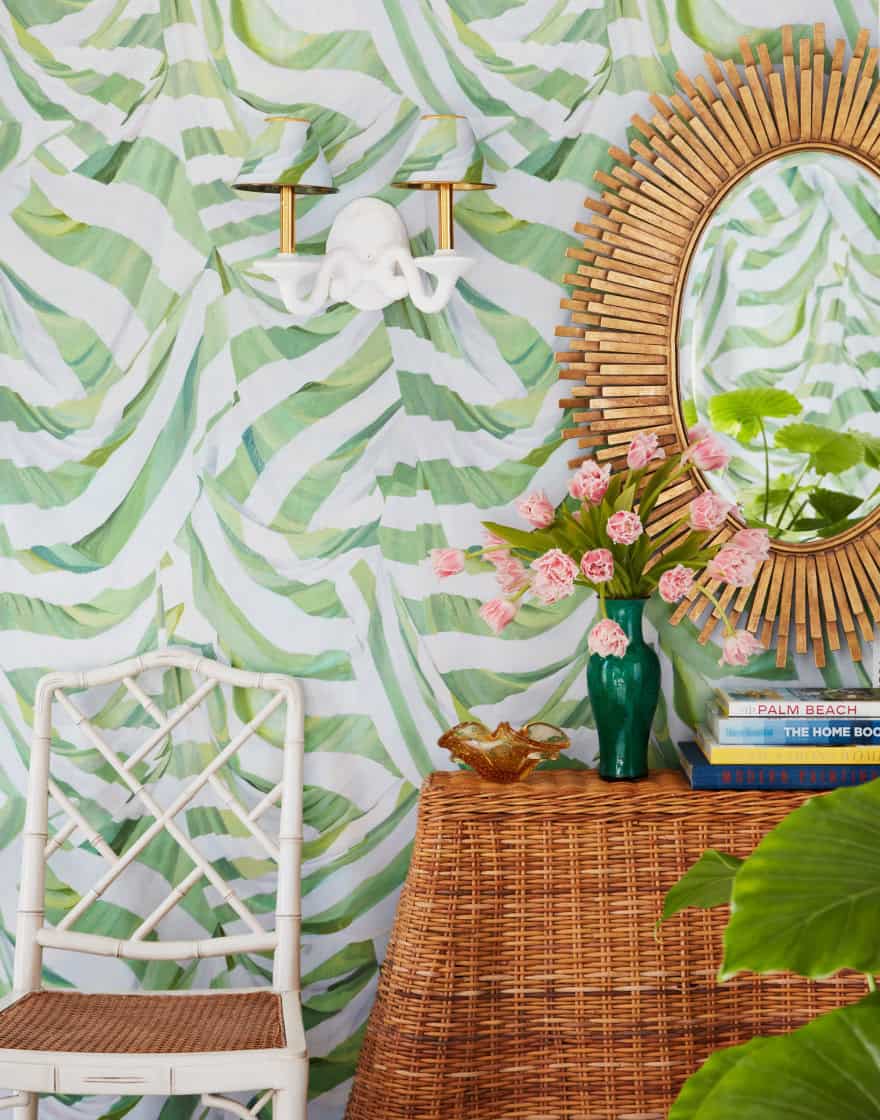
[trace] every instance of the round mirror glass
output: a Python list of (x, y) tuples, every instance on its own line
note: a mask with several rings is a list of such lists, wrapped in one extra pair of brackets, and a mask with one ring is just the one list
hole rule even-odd
[(686, 427), (703, 424), (723, 434), (732, 457), (727, 469), (707, 475), (708, 484), (742, 509), (748, 524), (767, 527), (772, 537), (788, 543), (833, 537), (861, 520), (880, 504), (880, 179), (853, 158), (820, 150), (802, 150), (774, 159), (747, 175), (725, 198), (707, 223), (692, 259), (682, 295), (678, 343), (679, 393)]

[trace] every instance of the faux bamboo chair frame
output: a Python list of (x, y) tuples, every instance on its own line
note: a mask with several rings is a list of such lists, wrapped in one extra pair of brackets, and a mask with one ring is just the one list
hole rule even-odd
[[(591, 224), (574, 224), (583, 246), (566, 252), (580, 264), (564, 278), (573, 290), (560, 304), (572, 315), (555, 333), (569, 340), (568, 349), (557, 354), (563, 379), (580, 382), (560, 404), (573, 411), (574, 426), (564, 432), (588, 452), (570, 461), (573, 468), (589, 457), (619, 465), (634, 434), (653, 431), (670, 453), (681, 450), (687, 440), (678, 391), (677, 346), (682, 297), (690, 263), (705, 226), (731, 188), (759, 165), (796, 149), (825, 150), (845, 155), (880, 175), (880, 84), (876, 80), (878, 48), (868, 49), (869, 31), (860, 30), (850, 60), (845, 64), (846, 42), (842, 39), (826, 54), (824, 23), (815, 24), (811, 38), (800, 38), (796, 55), (791, 26), (781, 28), (781, 67), (773, 64), (767, 44), (757, 45), (757, 60), (747, 39), (740, 40), (742, 65), (704, 55), (712, 82), (677, 72), (678, 93), (650, 98), (656, 111), (649, 121), (636, 114), (631, 120), (639, 135), (627, 151), (612, 146), (610, 173), (596, 171), (602, 199), (586, 198)], [(720, 622), (720, 612), (702, 592), (719, 596), (720, 606), (770, 648), (775, 641), (777, 666), (784, 667), (789, 651), (812, 654), (818, 668), (826, 664), (826, 649), (841, 650), (841, 636), (853, 661), (861, 660), (861, 641), (871, 641), (880, 618), (880, 508), (851, 529), (830, 539), (799, 543), (775, 542), (753, 588), (736, 589), (702, 577), (670, 617), (675, 625), (688, 616), (699, 628), (698, 642), (708, 643)], [(648, 532), (655, 537), (679, 520), (687, 503), (709, 485), (693, 465), (688, 475), (667, 488), (649, 519)], [(740, 526), (730, 518), (714, 539), (722, 541)], [(675, 549), (682, 537), (676, 535), (663, 550)]]
[[(277, 1120), (301, 1120), (305, 1117), (308, 1063), (300, 1009), (300, 865), (302, 841), (303, 702), (298, 682), (287, 676), (237, 670), (184, 649), (166, 649), (92, 671), (51, 673), (40, 680), (36, 693), (16, 937), (13, 992), (0, 1005), (0, 1029), (4, 1014), (32, 993), (42, 991), (42, 952), (45, 947), (146, 961), (191, 959), (247, 952), (274, 952), (272, 987), (250, 991), (261, 1001), (277, 996), (272, 1005), (284, 1028), (277, 1031), (284, 1044), (267, 1048), (207, 1051), (101, 1053), (97, 1064), (95, 1052), (0, 1048), (0, 1084), (14, 1091), (0, 1101), (0, 1108), (15, 1107), (20, 1120), (35, 1120), (39, 1092), (79, 1092), (91, 1094), (202, 1094), (205, 1103), (251, 1120), (272, 1096)], [(52, 779), (50, 769), (53, 705), (64, 707), (84, 736), (151, 815), (154, 821), (120, 857), (113, 851)], [(134, 768), (220, 684), (267, 691), (273, 697), (186, 786), (167, 808), (160, 807), (136, 777)], [(267, 931), (174, 822), (174, 816), (208, 784), (279, 868), (274, 930)], [(196, 866), (126, 940), (77, 932), (70, 927), (164, 827)], [(277, 708), (286, 706), (281, 780), (249, 812), (218, 777), (218, 771)], [(147, 711), (158, 727), (123, 762), (66, 692), (118, 683)], [(111, 866), (55, 927), (46, 924), (44, 905), (46, 863), (50, 856), (78, 829)], [(251, 931), (245, 934), (192, 941), (144, 940), (201, 877), (205, 877)], [(145, 670), (180, 668), (204, 679), (188, 699), (167, 717), (135, 679)], [(281, 798), (278, 841), (267, 835), (258, 820)], [(50, 838), (48, 831), (48, 803), (50, 795), (70, 820)], [(244, 1090), (265, 1091), (251, 1110), (219, 1093)], [(229, 990), (158, 994), (160, 999), (230, 998)], [(157, 999), (157, 992), (125, 994), (125, 1000)], [(249, 996), (249, 989), (235, 989), (234, 998)]]

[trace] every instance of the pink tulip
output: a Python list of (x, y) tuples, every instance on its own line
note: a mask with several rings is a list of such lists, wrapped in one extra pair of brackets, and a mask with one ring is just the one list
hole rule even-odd
[(464, 568), (464, 554), (462, 550), (452, 548), (432, 549), (430, 555), (434, 572), (437, 577), (443, 579), (460, 573)]
[(630, 511), (620, 510), (611, 515), (606, 523), (606, 530), (610, 539), (616, 544), (631, 545), (640, 537), (643, 531), (642, 523), (638, 515)]
[(507, 594), (512, 594), (529, 583), (529, 575), (521, 561), (508, 554), (505, 560), (496, 564), (496, 575), (501, 591)]
[(569, 494), (578, 501), (585, 501), (597, 506), (602, 500), (609, 485), (611, 470), (610, 464), (602, 468), (594, 459), (587, 459), (569, 482)]
[(719, 665), (726, 665), (741, 667), (747, 665), (751, 656), (764, 651), (764, 646), (757, 638), (745, 630), (738, 630), (724, 639), (722, 650), (722, 655), (719, 661)]
[(637, 470), (646, 466), (651, 461), (665, 459), (665, 452), (659, 445), (657, 434), (639, 432), (634, 437), (627, 452), (627, 464), (630, 469)]
[(688, 432), (690, 443), (682, 455), (682, 463), (692, 461), (700, 470), (711, 471), (725, 468), (730, 460), (730, 456), (721, 437), (703, 425), (697, 425)]
[(576, 563), (562, 550), (556, 548), (550, 550), (532, 562), (531, 567), (534, 572), (532, 588), (535, 594), (544, 604), (549, 605), (571, 595), (574, 590), (574, 579), (578, 572)]
[(508, 543), (501, 537), (487, 529), (483, 529), (483, 536), (484, 548), (490, 550), (485, 553), (484, 559), (496, 567), (506, 562), (511, 556)]
[(733, 504), (710, 491), (705, 491), (692, 501), (689, 508), (689, 522), (692, 528), (699, 531), (713, 531), (721, 526), (730, 511), (734, 508)]
[(479, 612), (480, 616), (497, 635), (515, 618), (517, 607), (512, 603), (505, 599), (497, 598), (487, 602), (481, 607)]
[(769, 535), (766, 529), (757, 528), (739, 530), (733, 537), (730, 544), (752, 554), (757, 560), (762, 562), (768, 558), (770, 546)]
[(620, 625), (609, 618), (602, 618), (591, 630), (588, 637), (588, 647), (591, 653), (604, 657), (610, 656), (621, 657), (625, 654), (629, 644), (629, 640)]
[(614, 560), (610, 551), (602, 548), (585, 551), (580, 564), (582, 574), (591, 582), (595, 584), (607, 582), (614, 578)]
[(516, 503), (516, 510), (535, 528), (540, 529), (549, 527), (555, 519), (555, 508), (543, 491), (534, 491), (525, 498)]
[(759, 561), (754, 554), (732, 544), (726, 544), (709, 562), (706, 567), (706, 572), (709, 578), (721, 581), (736, 587), (747, 587), (754, 583), (757, 572)]
[(662, 574), (658, 583), (658, 590), (661, 597), (666, 603), (676, 603), (682, 600), (690, 590), (694, 581), (694, 572), (689, 568), (680, 564)]

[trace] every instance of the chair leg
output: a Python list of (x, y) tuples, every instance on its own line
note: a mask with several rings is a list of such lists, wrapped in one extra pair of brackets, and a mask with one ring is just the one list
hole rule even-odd
[(28, 1099), (27, 1103), (14, 1109), (14, 1120), (37, 1120), (39, 1095), (36, 1093), (27, 1094)]
[(306, 1120), (307, 1112), (307, 1086), (304, 1080), (301, 1088), (297, 1087), (292, 1089), (278, 1090), (275, 1095), (273, 1106), (273, 1120)]

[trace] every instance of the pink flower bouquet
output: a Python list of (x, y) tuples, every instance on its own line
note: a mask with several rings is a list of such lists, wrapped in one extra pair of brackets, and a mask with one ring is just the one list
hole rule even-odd
[[(599, 593), (601, 617), (589, 635), (589, 651), (603, 657), (623, 657), (628, 638), (618, 624), (606, 616), (605, 599), (645, 599), (656, 591), (666, 603), (677, 603), (691, 594), (696, 576), (705, 569), (710, 578), (738, 588), (751, 586), (770, 549), (766, 530), (742, 528), (722, 544), (710, 543), (735, 507), (710, 489), (690, 502), (671, 525), (653, 536), (646, 527), (662, 491), (694, 465), (707, 472), (725, 468), (729, 458), (720, 437), (702, 427), (689, 432), (690, 443), (684, 452), (667, 458), (655, 434), (638, 434), (627, 451), (627, 470), (612, 474), (611, 467), (588, 458), (568, 482), (567, 494), (557, 506), (543, 491), (533, 491), (515, 505), (528, 529), (487, 522), (483, 548), (469, 550), (466, 555), (480, 557), (494, 566), (500, 594), (482, 607), (481, 618), (497, 634), (514, 620), (519, 605), (527, 595), (548, 606), (572, 595), (577, 586), (587, 586)], [(735, 629), (716, 599), (705, 589), (701, 589), (723, 617), (725, 632), (720, 663), (740, 667), (764, 647), (749, 632)], [(449, 548), (433, 550), (432, 561), (436, 575), (442, 579), (464, 570), (465, 552)]]

